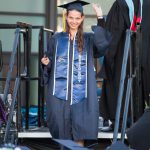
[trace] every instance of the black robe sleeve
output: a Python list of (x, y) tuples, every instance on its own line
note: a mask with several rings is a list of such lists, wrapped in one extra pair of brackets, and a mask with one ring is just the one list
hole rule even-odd
[(109, 46), (112, 38), (110, 32), (106, 30), (100, 26), (92, 26), (92, 29), (94, 33), (93, 40), (93, 48), (94, 52), (93, 55), (94, 53), (94, 58), (96, 58), (104, 56), (107, 52)]
[(105, 25), (105, 19), (103, 18), (97, 20), (97, 25), (103, 27), (104, 29)]
[(51, 37), (49, 40), (48, 47), (48, 51), (46, 52), (46, 56), (49, 58), (50, 62), (48, 65), (42, 65), (43, 73), (43, 83), (44, 85), (48, 83), (49, 78), (51, 69), (51, 63), (53, 60), (52, 61), (53, 57), (54, 45), (54, 37)]

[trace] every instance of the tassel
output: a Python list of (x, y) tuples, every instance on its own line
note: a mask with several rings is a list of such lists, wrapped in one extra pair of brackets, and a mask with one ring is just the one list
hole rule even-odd
[(63, 11), (62, 20), (63, 32), (66, 32), (66, 25), (65, 12), (66, 14), (65, 8)]

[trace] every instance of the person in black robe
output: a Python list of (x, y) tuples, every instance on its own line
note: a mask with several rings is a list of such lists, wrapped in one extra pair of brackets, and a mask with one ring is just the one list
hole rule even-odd
[[(148, 0), (144, 0), (143, 3), (143, 14), (141, 30), (142, 32), (142, 77), (143, 89), (142, 91), (144, 96), (143, 101), (144, 101), (148, 104), (146, 105), (150, 105), (149, 92), (150, 94), (150, 81), (149, 77), (150, 71), (150, 63), (149, 59), (150, 53), (149, 51), (150, 47), (150, 30), (149, 32), (150, 24), (149, 16), (150, 14), (150, 1)], [(150, 108), (146, 108), (146, 109), (143, 115), (127, 130), (127, 139), (131, 147), (137, 150), (149, 150), (150, 148)]]
[[(92, 28), (94, 33), (83, 33), (83, 23), (84, 17), (82, 5), (88, 4), (85, 2), (79, 1), (75, 1), (62, 6), (60, 6), (67, 9), (66, 16), (66, 31), (54, 34), (49, 41), (49, 46), (47, 56), (42, 57), (41, 61), (44, 66), (44, 80), (45, 84), (48, 84), (46, 100), (46, 112), (47, 124), (49, 128), (51, 134), (53, 138), (60, 139), (70, 139), (75, 141), (80, 145), (84, 146), (84, 140), (96, 140), (98, 135), (98, 124), (99, 112), (98, 101), (96, 91), (96, 82), (94, 66), (93, 57), (98, 57), (102, 56), (106, 53), (110, 43), (111, 37), (110, 33), (101, 27), (99, 26), (93, 26)], [(98, 18), (102, 16), (102, 11), (96, 5), (92, 5), (96, 13)]]
[(102, 92), (100, 102), (100, 114), (104, 119), (108, 120), (110, 119), (114, 124), (115, 119), (117, 103), (117, 101), (119, 86), (121, 71), (123, 57), (126, 29), (130, 29), (130, 22), (128, 12), (128, 7), (125, 1), (120, 0), (116, 0), (108, 13), (105, 25), (105, 28), (109, 30), (112, 34), (112, 41), (110, 45), (109, 50), (105, 57), (104, 58), (103, 65), (99, 75), (103, 80)]
[[(126, 34), (126, 30), (131, 28), (131, 22), (129, 14), (129, 7), (126, 2), (125, 0), (116, 0), (113, 4), (107, 16), (106, 22), (105, 24), (105, 28), (111, 32), (113, 38), (109, 48), (109, 50), (104, 59), (103, 65), (99, 75), (103, 80), (102, 92), (100, 102), (100, 114), (104, 119), (105, 120), (111, 120), (112, 123), (111, 128), (106, 128), (102, 129), (103, 131), (112, 130), (113, 130), (115, 121), (117, 104), (120, 81), (120, 80), (122, 65), (124, 51)], [(130, 67), (129, 58), (128, 60), (126, 74), (126, 76), (124, 84), (124, 91), (126, 91), (127, 86), (127, 82), (128, 76), (130, 76)], [(120, 117), (120, 122), (122, 121), (124, 109), (125, 97), (126, 92), (124, 92), (123, 96), (121, 112)], [(133, 0), (135, 14), (137, 14), (138, 6), (138, 0)], [(136, 50), (135, 43), (135, 37), (131, 37), (133, 47), (132, 52), (134, 56), (134, 54)], [(133, 70), (132, 70), (134, 73), (134, 69), (136, 62), (136, 58), (133, 58)], [(135, 113), (139, 108), (133, 106), (134, 108)], [(121, 127), (121, 122), (120, 124), (120, 129)], [(136, 101), (134, 104), (137, 103)], [(141, 111), (140, 114), (142, 114)], [(134, 92), (135, 94), (135, 89)]]
[(150, 54), (150, 22), (149, 18), (150, 12), (150, 1), (148, 0), (144, 0), (143, 3), (143, 11), (142, 28), (142, 76), (143, 90), (144, 100), (146, 103), (146, 104), (150, 106), (150, 80), (149, 76), (150, 72), (150, 58), (149, 60)]

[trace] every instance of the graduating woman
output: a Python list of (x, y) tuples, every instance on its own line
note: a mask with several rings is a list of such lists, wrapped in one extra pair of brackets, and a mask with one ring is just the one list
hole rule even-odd
[[(89, 33), (83, 33), (83, 23), (84, 19), (83, 6), (90, 3), (78, 0), (64, 5), (58, 6), (67, 9), (66, 16), (66, 32), (55, 33), (50, 40), (47, 55), (42, 58), (41, 61), (44, 66), (44, 80), (45, 84), (48, 84), (46, 103), (47, 117), (47, 123), (51, 134), (53, 138), (62, 139), (70, 139), (74, 141), (84, 147), (84, 139), (96, 140), (98, 135), (98, 126), (99, 108), (96, 91), (96, 83), (94, 67), (93, 57), (100, 57), (104, 55), (107, 51), (111, 38), (110, 33), (105, 30), (99, 26), (92, 26), (93, 32)], [(100, 18), (103, 22), (101, 8), (97, 7), (97, 5), (93, 4), (94, 9), (98, 18)]]

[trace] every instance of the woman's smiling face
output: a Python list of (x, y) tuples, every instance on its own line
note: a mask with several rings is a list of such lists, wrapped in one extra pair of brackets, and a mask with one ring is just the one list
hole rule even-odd
[(72, 11), (69, 11), (67, 16), (66, 17), (67, 22), (70, 29), (71, 30), (78, 30), (78, 28), (84, 19), (84, 16), (82, 16), (81, 12), (74, 10), (70, 10)]

